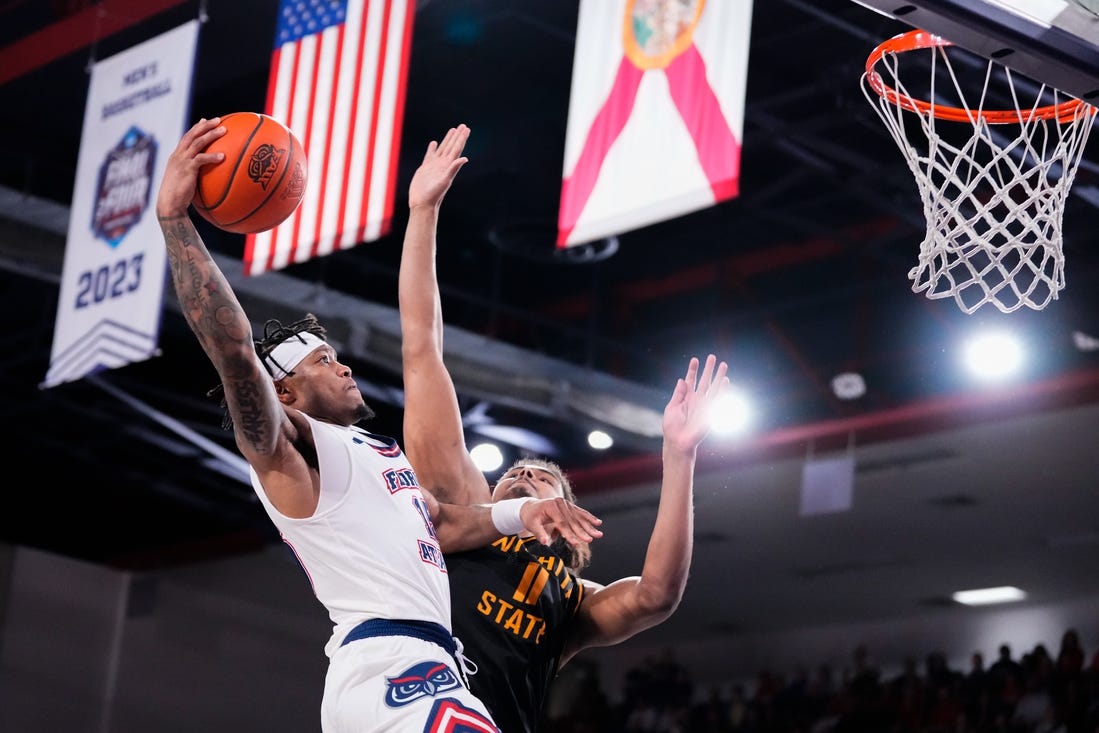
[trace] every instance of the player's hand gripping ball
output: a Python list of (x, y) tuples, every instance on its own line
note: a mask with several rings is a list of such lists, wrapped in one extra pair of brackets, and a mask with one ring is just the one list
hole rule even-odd
[(222, 152), (226, 155), (220, 163), (203, 166), (200, 170), (192, 203), (198, 213), (220, 229), (235, 233), (257, 233), (273, 228), (287, 219), (299, 205), (306, 190), (307, 162), (302, 145), (290, 129), (270, 116), (251, 112), (237, 112), (221, 116), (221, 124), (227, 132), (208, 146), (204, 152)]

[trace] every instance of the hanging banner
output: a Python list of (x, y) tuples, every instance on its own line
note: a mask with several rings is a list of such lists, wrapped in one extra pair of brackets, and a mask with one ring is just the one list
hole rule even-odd
[(566, 137), (557, 245), (564, 248), (624, 232), (710, 206), (738, 195), (752, 5), (751, 0), (581, 0), (580, 7)]
[(156, 354), (166, 270), (166, 251), (155, 213), (156, 194), (168, 157), (186, 129), (199, 22), (195, 20), (95, 64), (91, 73), (75, 179), (50, 364), (42, 387), (52, 387), (100, 371), (147, 359)]

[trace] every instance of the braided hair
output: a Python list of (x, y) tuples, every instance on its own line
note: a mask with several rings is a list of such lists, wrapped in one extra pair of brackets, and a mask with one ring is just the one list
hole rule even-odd
[[(284, 324), (277, 319), (270, 319), (265, 322), (262, 338), (254, 340), (255, 350), (265, 368), (270, 372), (267, 358), (274, 348), (290, 338), (297, 337), (302, 333), (310, 333), (324, 340), (327, 334), (326, 330), (312, 313), (308, 313), (302, 318), (289, 324)], [(225, 396), (223, 384), (219, 384), (207, 392), (207, 396), (218, 400), (223, 412), (221, 427), (226, 430), (232, 430), (233, 423)], [(286, 376), (292, 376), (294, 372), (290, 370)]]

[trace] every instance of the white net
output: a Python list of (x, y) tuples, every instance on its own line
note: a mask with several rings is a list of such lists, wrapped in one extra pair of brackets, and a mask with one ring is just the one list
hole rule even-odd
[[(966, 95), (949, 53), (966, 53), (937, 38), (939, 44), (915, 53), (884, 52), (874, 68), (862, 76), (862, 89), (905, 156), (918, 185), (928, 230), (921, 244), (918, 263), (908, 274), (913, 290), (933, 299), (953, 297), (964, 312), (971, 313), (988, 302), (1006, 314), (1025, 306), (1041, 311), (1065, 287), (1062, 221), (1066, 200), (1096, 113), (1095, 107), (1023, 78), (989, 59), (982, 80), (968, 88), (980, 88), (979, 96)], [(900, 78), (901, 56), (923, 56), (921, 74), (912, 81), (921, 96), (913, 96)], [(994, 93), (1003, 109), (985, 111)], [(971, 72), (975, 56), (964, 57)], [(905, 73), (912, 77), (911, 60)]]

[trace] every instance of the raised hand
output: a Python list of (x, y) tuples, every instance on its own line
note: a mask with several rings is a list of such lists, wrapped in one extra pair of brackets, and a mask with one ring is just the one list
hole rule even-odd
[(598, 528), (602, 521), (589, 512), (560, 497), (525, 502), (520, 511), (520, 516), (527, 530), (533, 533), (536, 539), (543, 544), (549, 545), (558, 535), (571, 544), (589, 543), (603, 534)]
[(715, 355), (710, 354), (699, 376), (699, 359), (691, 357), (685, 378), (678, 380), (671, 398), (664, 411), (662, 424), (665, 443), (683, 452), (694, 452), (710, 430), (710, 413), (714, 405), (729, 383), (727, 375), (727, 364), (723, 360), (718, 366)]
[(220, 118), (202, 119), (189, 129), (183, 136), (174, 151), (169, 155), (158, 194), (156, 210), (158, 216), (163, 217), (185, 215), (195, 192), (199, 170), (202, 166), (220, 162), (224, 157), (223, 153), (203, 153), (207, 146), (215, 140), (225, 134), (225, 128), (219, 127)]
[(461, 154), (471, 131), (466, 125), (462, 124), (448, 130), (442, 142), (430, 141), (422, 162), (413, 176), (409, 188), (409, 209), (421, 206), (438, 206), (449, 189), (458, 171), (469, 159)]

